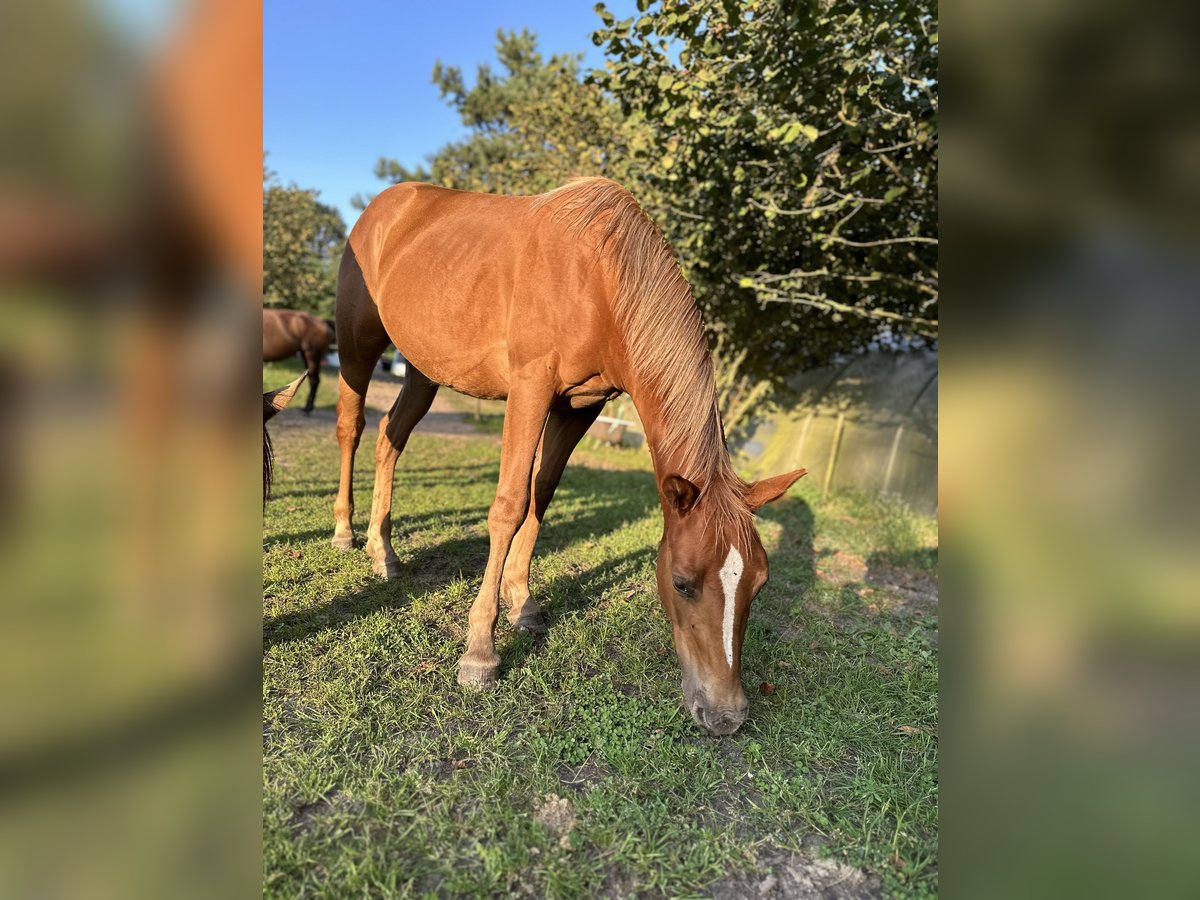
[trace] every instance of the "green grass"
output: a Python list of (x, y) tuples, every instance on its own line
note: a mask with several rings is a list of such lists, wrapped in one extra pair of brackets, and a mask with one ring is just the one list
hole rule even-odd
[[(496, 485), (500, 449), (496, 438), (414, 434), (396, 472), (395, 541), (405, 572), (396, 582), (373, 577), (362, 550), (344, 555), (328, 546), (337, 463), (330, 413), (337, 378), (325, 375), (311, 421), (291, 409), (271, 424), (279, 466), (264, 529), (264, 869), (268, 896), (370, 895), (705, 896), (724, 876), (755, 868), (755, 860), (793, 848), (865, 868), (877, 893), (924, 897), (937, 891), (937, 635), (935, 526), (897, 506), (847, 494), (820, 504), (804, 482), (761, 515), (759, 527), (771, 559), (771, 580), (755, 602), (744, 650), (743, 679), (752, 703), (751, 717), (736, 735), (718, 740), (701, 734), (683, 709), (670, 629), (654, 590), (655, 549), (662, 527), (646, 453), (585, 444), (575, 455), (546, 521), (531, 581), (552, 626), (543, 638), (514, 633), (502, 616), (496, 641), (503, 661), (498, 689), (485, 695), (464, 694), (455, 684), (455, 665), (488, 550), (485, 516)], [(370, 503), (374, 415), (368, 422), (355, 479), (356, 532), (363, 534)], [(547, 827), (537, 817), (550, 794), (569, 801), (574, 826)], [(293, 367), (264, 366), (264, 384), (283, 384)]]

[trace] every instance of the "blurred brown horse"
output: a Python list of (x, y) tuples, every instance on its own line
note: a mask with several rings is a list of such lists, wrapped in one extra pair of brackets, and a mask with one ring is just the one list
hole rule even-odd
[(304, 407), (305, 415), (310, 414), (314, 406), (320, 374), (320, 365), (335, 340), (334, 323), (330, 320), (324, 320), (305, 312), (285, 309), (263, 308), (263, 362), (280, 361), (299, 354), (303, 360), (310, 383), (309, 397)]
[(508, 617), (517, 628), (544, 628), (540, 607), (529, 595), (529, 565), (540, 524), (572, 451), (607, 400), (628, 391), (640, 413), (655, 471), (664, 525), (658, 560), (658, 593), (673, 628), (688, 709), (697, 723), (715, 735), (737, 730), (749, 710), (740, 675), (741, 652), (751, 601), (767, 580), (767, 557), (751, 518), (756, 510), (783, 494), (804, 470), (747, 484), (732, 471), (718, 408), (712, 360), (692, 292), (661, 233), (626, 190), (606, 179), (584, 179), (542, 196), (512, 197), (467, 193), (421, 184), (399, 184), (371, 201), (353, 229), (341, 263), (337, 295), (340, 368), (338, 417), (341, 469), (333, 544), (352, 548), (352, 465), (364, 422), (363, 401), (375, 365), (390, 339), (409, 363), (404, 388), (381, 425), (376, 448), (376, 478), (366, 549), (379, 573), (395, 577), (401, 564), (391, 545), (390, 512), (395, 464), (415, 424), (427, 413), (440, 384), (483, 399), (507, 397), (498, 489), (488, 515), (490, 554), (481, 589), (470, 612), (466, 654), (459, 660), (459, 684), (484, 687), (494, 684), (500, 663), (493, 637), (501, 597), (512, 607)]

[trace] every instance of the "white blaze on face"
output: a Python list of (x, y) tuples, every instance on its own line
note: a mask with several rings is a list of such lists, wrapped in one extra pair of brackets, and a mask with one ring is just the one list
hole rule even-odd
[(731, 545), (728, 555), (719, 573), (724, 595), (723, 638), (725, 653), (730, 669), (733, 663), (733, 635), (736, 594), (743, 572), (743, 559), (737, 548)]

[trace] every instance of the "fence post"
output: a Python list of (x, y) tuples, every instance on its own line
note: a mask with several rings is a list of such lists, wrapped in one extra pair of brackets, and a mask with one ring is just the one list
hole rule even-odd
[(823, 483), (821, 497), (822, 501), (826, 500), (831, 483), (840, 449), (844, 426), (845, 416), (843, 412), (839, 412), (835, 425), (835, 429)]
[(797, 446), (794, 455), (788, 463), (802, 466), (803, 450), (812, 420), (814, 416), (814, 412), (811, 408), (805, 419)]
[(897, 428), (892, 444), (888, 460), (886, 466), (882, 489), (882, 493), (888, 493), (899, 446), (904, 430), (904, 425), (902, 422)]

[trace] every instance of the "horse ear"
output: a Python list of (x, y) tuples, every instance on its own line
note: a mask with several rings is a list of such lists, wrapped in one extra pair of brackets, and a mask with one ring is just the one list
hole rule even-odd
[(292, 382), (284, 387), (263, 394), (264, 424), (277, 413), (287, 407), (300, 385), (305, 379), (307, 371)]
[(746, 501), (751, 511), (755, 512), (767, 504), (779, 498), (801, 477), (808, 473), (806, 469), (800, 469), (788, 473), (757, 481), (750, 486), (746, 496)]
[(667, 475), (662, 484), (662, 493), (669, 507), (681, 515), (685, 514), (694, 507), (699, 497), (700, 491), (696, 485), (678, 474)]

